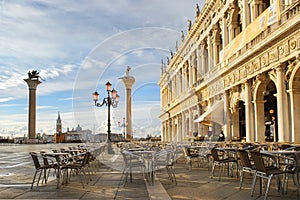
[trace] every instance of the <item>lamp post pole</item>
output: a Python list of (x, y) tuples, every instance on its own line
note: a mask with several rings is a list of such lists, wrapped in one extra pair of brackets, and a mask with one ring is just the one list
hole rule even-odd
[(108, 119), (107, 128), (108, 126), (107, 135), (108, 153), (113, 153), (111, 146), (111, 131), (110, 126), (111, 128), (110, 115), (110, 107), (116, 108), (119, 101), (119, 95), (118, 95), (116, 90), (114, 89), (111, 90), (111, 86), (112, 86), (110, 82), (107, 82), (106, 85), (107, 97), (103, 99), (102, 103), (98, 103), (98, 100), (99, 94), (96, 90), (93, 94), (93, 98), (96, 107), (101, 107), (105, 104), (108, 108)]

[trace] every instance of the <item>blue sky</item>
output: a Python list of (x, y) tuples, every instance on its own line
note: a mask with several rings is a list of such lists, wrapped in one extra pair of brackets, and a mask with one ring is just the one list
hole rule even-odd
[(64, 130), (75, 127), (79, 124), (85, 129), (97, 130), (95, 132), (106, 132), (107, 107), (98, 108), (93, 105), (92, 94), (97, 88), (101, 99), (105, 97), (104, 83), (110, 81), (121, 97), (118, 107), (112, 110), (112, 132), (123, 132), (117, 125), (125, 115), (125, 89), (119, 77), (124, 76), (127, 66), (131, 67), (130, 74), (137, 78), (132, 90), (132, 101), (133, 128), (135, 136), (142, 137), (148, 134), (156, 135), (160, 134), (160, 121), (158, 117), (160, 110), (160, 100), (158, 82), (160, 75), (160, 67), (161, 59), (169, 56), (169, 48), (174, 51), (176, 40), (180, 41), (181, 29), (186, 33), (188, 19), (195, 20), (195, 4), (198, 3), (201, 8), (205, 1), (185, 0), (176, 0), (172, 1), (164, 0), (113, 0), (109, 1), (99, 0), (72, 1), (68, 0), (18, 0), (12, 1), (0, 0), (0, 136), (20, 136), (27, 135), (28, 111), (28, 88), (24, 80), (29, 70), (37, 69), (45, 81), (37, 87), (37, 132), (51, 134), (55, 133), (55, 126), (58, 112), (60, 111)]

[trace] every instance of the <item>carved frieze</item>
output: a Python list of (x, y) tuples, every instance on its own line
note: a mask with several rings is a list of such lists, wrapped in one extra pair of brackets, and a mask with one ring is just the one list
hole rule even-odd
[(240, 79), (245, 79), (243, 78), (247, 77), (247, 71), (245, 67), (241, 67), (239, 71), (240, 77)]
[(261, 56), (260, 59), (260, 64), (263, 69), (264, 67), (268, 66), (269, 62), (268, 58), (268, 54), (265, 54)]
[(259, 59), (258, 58), (254, 60), (252, 64), (254, 72), (255, 71), (259, 71), (261, 69)]
[(272, 63), (278, 60), (278, 52), (277, 48), (272, 49), (269, 53), (269, 62)]
[(293, 38), (293, 40), (292, 38), (289, 42), (289, 45), (290, 51), (293, 51), (299, 48), (299, 43), (297, 48), (297, 40)]
[(246, 74), (249, 75), (253, 74), (254, 70), (253, 72), (253, 68), (251, 64), (246, 64), (245, 66)]

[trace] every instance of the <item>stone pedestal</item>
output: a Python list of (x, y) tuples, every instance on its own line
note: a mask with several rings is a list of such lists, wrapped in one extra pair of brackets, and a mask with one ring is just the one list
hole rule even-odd
[(126, 76), (120, 78), (123, 82), (125, 86), (126, 90), (126, 119), (128, 124), (127, 124), (126, 128), (126, 132), (127, 134), (126, 139), (133, 139), (132, 130), (132, 99), (131, 92), (133, 83), (134, 85), (135, 79), (134, 77), (129, 75), (129, 72), (130, 68), (128, 67), (127, 69)]
[(35, 139), (36, 129), (36, 90), (37, 86), (41, 83), (38, 79), (33, 79), (27, 78), (29, 79), (24, 79), (24, 80), (27, 84), (29, 88), (29, 99), (28, 106), (29, 104), (28, 115), (28, 139), (31, 140)]

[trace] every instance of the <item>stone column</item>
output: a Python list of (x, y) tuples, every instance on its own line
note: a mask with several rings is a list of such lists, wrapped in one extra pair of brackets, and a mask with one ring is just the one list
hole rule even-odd
[(260, 100), (256, 100), (254, 101), (255, 117), (255, 141), (258, 142), (265, 142), (265, 124), (264, 115), (265, 117), (264, 109), (264, 105), (265, 101), (264, 100), (258, 101)]
[(249, 12), (248, 0), (242, 0), (242, 5), (243, 9), (242, 14), (242, 21), (243, 31), (250, 23), (250, 12), (249, 14), (250, 10)]
[(299, 124), (300, 116), (300, 101), (299, 103), (300, 95), (300, 90), (298, 89), (293, 89), (288, 92), (290, 92), (291, 106), (290, 104), (291, 110), (291, 134), (292, 136), (291, 141), (296, 143), (300, 143), (300, 122)]
[(290, 122), (289, 123), (288, 109), (288, 105), (286, 88), (285, 81), (285, 75), (281, 66), (280, 66), (276, 68), (276, 76), (277, 96), (277, 118), (278, 128), (278, 142), (290, 142), (290, 136), (289, 127), (288, 129)]
[(126, 90), (126, 119), (128, 123), (126, 129), (127, 136), (133, 139), (132, 136), (132, 98), (131, 94), (132, 86), (134, 83), (135, 82), (135, 78), (134, 77), (129, 75), (130, 67), (127, 68), (126, 76), (120, 78), (123, 82), (125, 86)]
[(254, 123), (253, 119), (254, 119), (253, 109), (253, 105), (251, 99), (251, 89), (248, 81), (244, 83), (245, 89), (245, 104), (246, 122), (246, 142), (254, 142)]
[(201, 44), (201, 64), (202, 68), (201, 70), (203, 75), (208, 71), (207, 68), (207, 61), (206, 63), (207, 58), (207, 54), (205, 53), (206, 51), (206, 43), (205, 41), (201, 41), (200, 46)]
[(202, 59), (201, 56), (202, 58), (200, 46), (198, 46), (196, 50), (197, 67), (197, 76), (196, 80), (198, 81), (198, 79), (202, 74), (202, 66), (201, 61), (202, 63)]
[(209, 33), (207, 45), (208, 45), (208, 72), (213, 66), (213, 57), (212, 42), (211, 33)]
[(26, 78), (28, 79), (24, 79), (24, 80), (27, 84), (29, 88), (29, 100), (28, 119), (28, 139), (31, 140), (35, 139), (36, 131), (36, 90), (37, 86), (41, 83), (38, 79), (34, 79)]
[(226, 140), (227, 141), (232, 139), (232, 135), (230, 129), (231, 131), (231, 122), (230, 117), (231, 119), (230, 115), (231, 115), (229, 107), (230, 107), (229, 104), (229, 92), (227, 91), (225, 91), (224, 98), (224, 109), (225, 113), (224, 111), (225, 119), (225, 124), (223, 128), (223, 132), (225, 136)]

